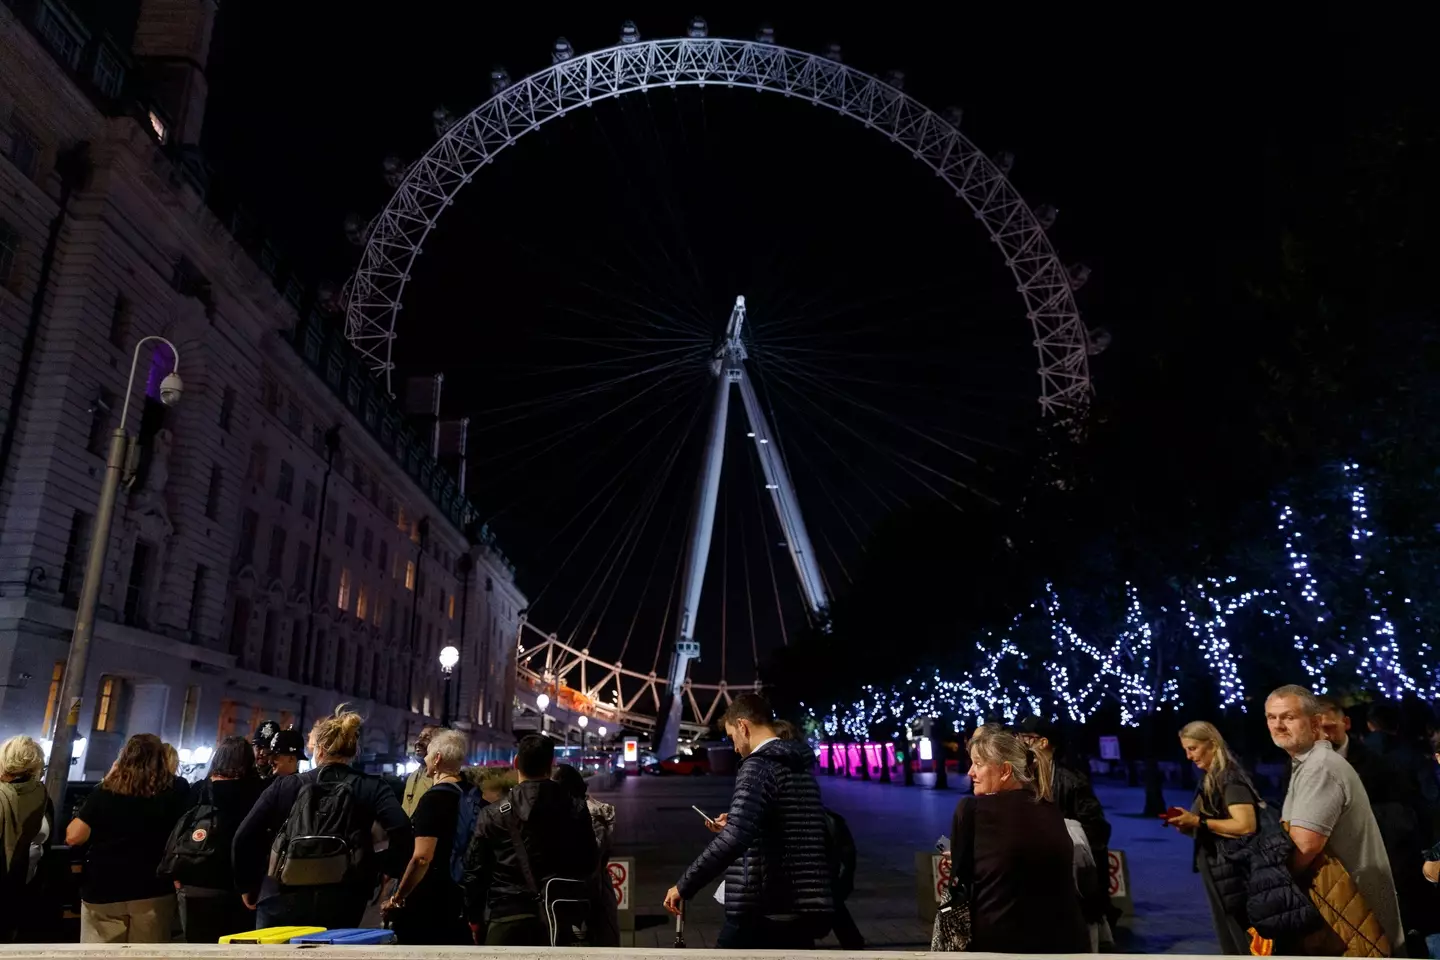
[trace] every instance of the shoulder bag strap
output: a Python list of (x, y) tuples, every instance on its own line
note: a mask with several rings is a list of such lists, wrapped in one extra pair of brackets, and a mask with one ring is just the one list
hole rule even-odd
[(510, 801), (506, 801), (502, 806), (500, 813), (505, 817), (508, 830), (516, 856), (527, 886), (531, 893), (539, 897), (539, 889), (534, 877), (528, 855), (523, 843), (519, 821)]
[(978, 805), (972, 797), (965, 801), (968, 805), (966, 821), (964, 829), (965, 850), (960, 862), (956, 864), (956, 885), (962, 888), (968, 898), (973, 890), (974, 878), (974, 864), (975, 822), (978, 816)]

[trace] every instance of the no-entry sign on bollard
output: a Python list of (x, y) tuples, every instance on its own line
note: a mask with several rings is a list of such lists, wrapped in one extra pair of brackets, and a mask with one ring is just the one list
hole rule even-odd
[(944, 890), (950, 882), (950, 862), (942, 858), (941, 854), (932, 850), (916, 852), (915, 856), (917, 887), (917, 904), (919, 918), (926, 923), (932, 923)]
[(1112, 903), (1125, 916), (1134, 916), (1134, 903), (1130, 888), (1127, 863), (1123, 851), (1112, 849), (1108, 850), (1108, 890)]
[(610, 858), (607, 864), (607, 872), (612, 891), (616, 901), (618, 926), (621, 934), (621, 945), (634, 947), (635, 915), (632, 899), (634, 864), (633, 858), (624, 857)]

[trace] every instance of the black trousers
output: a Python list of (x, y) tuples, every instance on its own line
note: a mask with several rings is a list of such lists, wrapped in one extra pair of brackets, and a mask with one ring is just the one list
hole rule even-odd
[(256, 928), (293, 925), (322, 927), (330, 930), (359, 927), (370, 898), (366, 890), (361, 888), (338, 886), (291, 888), (260, 901), (256, 918)]
[(815, 921), (809, 918), (777, 919), (760, 916), (727, 916), (715, 943), (719, 949), (748, 950), (812, 950), (815, 942)]
[(256, 914), (244, 906), (239, 894), (233, 891), (181, 886), (177, 896), (180, 920), (187, 944), (217, 943), (220, 937), (255, 929)]

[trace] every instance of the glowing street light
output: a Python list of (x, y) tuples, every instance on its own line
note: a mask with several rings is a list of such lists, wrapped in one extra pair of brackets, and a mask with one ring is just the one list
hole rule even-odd
[(541, 693), (537, 695), (535, 700), (536, 706), (542, 713), (547, 709), (551, 701), (547, 694)]

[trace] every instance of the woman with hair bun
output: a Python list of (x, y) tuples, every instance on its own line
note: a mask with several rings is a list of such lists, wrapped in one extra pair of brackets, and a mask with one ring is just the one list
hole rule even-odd
[[(350, 766), (359, 751), (362, 717), (341, 704), (331, 716), (319, 718), (309, 734), (309, 752), (315, 765), (309, 772), (273, 779), (240, 827), (234, 838), (233, 855), (237, 884), (246, 906), (257, 911), (257, 927), (305, 925), (339, 929), (359, 926), (367, 904), (373, 897), (381, 872), (400, 877), (412, 856), (413, 838), (410, 822), (394, 793), (384, 781)], [(333, 875), (313, 860), (302, 860), (318, 848), (312, 841), (308, 850), (288, 841), (313, 832), (305, 827), (307, 814), (326, 807), (348, 811), (348, 822), (338, 829), (333, 843), (318, 846), (349, 850), (342, 872), (329, 882), (316, 882), (317, 877)], [(372, 838), (376, 823), (389, 839), (384, 851), (376, 851)]]
[(0, 830), (4, 846), (4, 870), (0, 877), (0, 944), (12, 941), (22, 918), (32, 845), (42, 841), (48, 811), (47, 798), (41, 779), (45, 757), (39, 745), (30, 736), (13, 736), (0, 745)]

